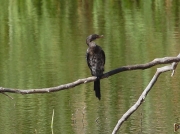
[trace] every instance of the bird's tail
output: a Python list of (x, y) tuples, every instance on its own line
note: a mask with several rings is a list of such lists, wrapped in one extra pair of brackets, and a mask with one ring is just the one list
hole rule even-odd
[(100, 100), (101, 99), (100, 86), (100, 79), (96, 79), (96, 81), (94, 81), (94, 89), (96, 97)]

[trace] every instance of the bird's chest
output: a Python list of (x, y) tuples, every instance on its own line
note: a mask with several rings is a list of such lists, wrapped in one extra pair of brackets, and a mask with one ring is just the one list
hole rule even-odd
[(95, 48), (90, 48), (88, 54), (89, 52), (89, 57), (90, 61), (95, 62), (96, 62), (102, 58), (102, 54), (101, 54), (100, 50), (99, 50)]
[(102, 52), (99, 50), (93, 49), (95, 50), (89, 50), (89, 64), (92, 66), (98, 67), (97, 66), (99, 67), (104, 65), (104, 62)]
[(96, 64), (102, 64), (102, 55), (98, 53), (95, 53), (91, 55), (90, 53), (89, 58), (90, 61), (89, 61), (91, 65)]

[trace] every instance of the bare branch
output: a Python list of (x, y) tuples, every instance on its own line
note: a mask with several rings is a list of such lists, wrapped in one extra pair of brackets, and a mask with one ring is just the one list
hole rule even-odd
[[(157, 80), (161, 73), (165, 72), (170, 71), (172, 70), (174, 73), (175, 67), (176, 69), (178, 63), (173, 62), (172, 65), (165, 66), (160, 68), (157, 68), (157, 70), (155, 74), (152, 79), (143, 92), (135, 104), (123, 115), (116, 125), (112, 133), (112, 134), (116, 134), (119, 129), (123, 123), (125, 121), (129, 118), (131, 114), (135, 112), (142, 103), (147, 95), (148, 93), (151, 89)], [(159, 59), (155, 59), (155, 60), (152, 61), (158, 61), (159, 64)], [(180, 57), (180, 53), (179, 55), (176, 57)]]
[(55, 87), (46, 88), (38, 89), (30, 89), (26, 90), (20, 89), (15, 89), (0, 87), (0, 93), (7, 92), (12, 93), (27, 94), (43, 93), (46, 93), (59, 91), (75, 87), (76, 86), (84, 83), (91, 82), (97, 79), (95, 78), (97, 77), (87, 77), (89, 78), (80, 79), (71, 83), (66, 84)]
[[(180, 61), (180, 54), (176, 57), (171, 57), (157, 58), (152, 61), (148, 63), (142, 64), (133, 65), (125, 66), (121, 67), (106, 73), (101, 77), (103, 78), (108, 77), (112, 75), (116, 74), (120, 72), (132, 70), (147, 69), (156, 65), (162, 64), (166, 64), (174, 62), (178, 62)], [(177, 63), (173, 63), (175, 64)]]
[[(96, 77), (93, 76), (91, 77), (80, 79), (71, 83), (61, 85), (54, 87), (38, 89), (30, 89), (26, 90), (20, 89), (15, 89), (0, 87), (0, 93), (7, 92), (12, 93), (27, 94), (44, 93), (54, 92), (63, 90), (67, 89), (72, 88), (81, 84), (82, 84), (94, 81), (96, 80)], [(180, 56), (176, 57), (168, 57), (155, 59), (152, 61), (148, 63), (135, 65), (124, 66), (111, 71), (104, 74), (103, 75), (101, 78), (101, 79), (106, 78), (112, 75), (125, 71), (135, 70), (142, 69), (146, 69), (159, 64), (166, 64), (174, 62), (179, 62), (180, 60)]]

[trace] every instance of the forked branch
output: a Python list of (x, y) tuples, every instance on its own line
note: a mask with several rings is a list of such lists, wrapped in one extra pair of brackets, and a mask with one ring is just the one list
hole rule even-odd
[[(172, 65), (168, 65), (160, 68), (157, 68), (157, 70), (151, 81), (149, 83), (139, 98), (135, 104), (123, 115), (116, 125), (112, 133), (112, 134), (116, 134), (119, 129), (123, 123), (125, 121), (129, 118), (131, 114), (135, 112), (142, 103), (147, 95), (148, 93), (151, 89), (157, 80), (161, 73), (169, 71), (173, 70), (171, 71), (173, 71), (171, 75), (172, 77), (174, 74), (174, 72), (177, 66), (178, 62), (173, 62)], [(153, 61), (159, 61), (159, 58), (158, 60), (156, 59)], [(179, 55), (176, 57), (180, 57), (180, 53)]]

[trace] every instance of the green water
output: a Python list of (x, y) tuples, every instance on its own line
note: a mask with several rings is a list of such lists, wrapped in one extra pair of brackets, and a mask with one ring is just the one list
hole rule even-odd
[[(180, 49), (180, 0), (145, 0), (118, 0), (90, 0), (53, 0), (49, 1), (45, 0), (7, 0), (0, 3), (0, 87), (16, 88), (21, 89), (28, 89), (52, 87), (72, 82), (78, 79), (89, 77), (91, 74), (86, 62), (85, 55), (87, 47), (85, 40), (87, 36), (93, 33), (103, 34), (104, 38), (95, 42), (102, 47), (106, 55), (105, 73), (121, 66), (145, 63), (159, 57), (177, 56)], [(0, 93), (0, 133), (5, 134), (50, 134), (52, 114), (54, 108), (54, 121), (53, 128), (54, 134), (108, 134), (112, 132), (118, 120), (136, 101), (155, 73), (156, 66), (147, 70), (131, 71), (117, 74), (101, 81), (102, 98), (100, 102), (95, 96), (93, 89), (93, 83), (83, 84), (74, 88), (53, 93), (24, 95), (7, 93), (15, 99), (12, 100), (6, 96)], [(180, 101), (179, 66), (174, 77), (170, 77), (170, 72), (162, 74), (142, 105), (120, 128), (119, 133), (128, 134), (132, 134), (173, 133), (173, 123), (180, 123)]]

